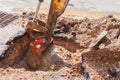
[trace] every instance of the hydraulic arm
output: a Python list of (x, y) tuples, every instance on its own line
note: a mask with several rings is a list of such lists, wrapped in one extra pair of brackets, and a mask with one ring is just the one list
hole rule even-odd
[(48, 29), (47, 34), (46, 34), (48, 39), (48, 43), (50, 41), (52, 34), (53, 30), (55, 27), (57, 20), (58, 17), (64, 12), (69, 1), (70, 0), (52, 0), (51, 3), (50, 9), (47, 22), (45, 27)]
[[(30, 58), (30, 61), (28, 63), (31, 67), (36, 68), (40, 67), (42, 62), (41, 59), (42, 61), (42, 54), (44, 54), (44, 51), (47, 50), (48, 46), (51, 44), (52, 40), (52, 34), (56, 24), (57, 20), (58, 17), (64, 12), (69, 1), (70, 0), (51, 0), (51, 3), (49, 12), (47, 21), (45, 25), (46, 26), (39, 25), (35, 23), (36, 18), (38, 14), (41, 3), (45, 0), (39, 0), (39, 3), (36, 10), (35, 16), (32, 22), (29, 22), (27, 26), (27, 31), (31, 39), (31, 42), (30, 49), (27, 54), (29, 56), (28, 59), (29, 60)], [(36, 31), (41, 34), (38, 35), (36, 37), (33, 33), (35, 31)], [(30, 56), (31, 55), (33, 56)]]

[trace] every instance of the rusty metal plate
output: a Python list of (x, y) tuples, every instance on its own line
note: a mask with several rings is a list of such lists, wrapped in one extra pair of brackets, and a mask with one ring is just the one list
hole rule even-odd
[(0, 28), (4, 27), (9, 24), (13, 21), (17, 19), (18, 19), (18, 15), (14, 14), (10, 14), (5, 12), (0, 11)]

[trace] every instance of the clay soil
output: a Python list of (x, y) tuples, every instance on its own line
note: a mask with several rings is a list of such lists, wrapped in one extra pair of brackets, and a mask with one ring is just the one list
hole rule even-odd
[[(4, 65), (0, 68), (0, 80), (90, 80), (120, 80), (120, 20), (115, 18), (111, 15), (107, 15), (109, 16), (98, 18), (100, 19), (91, 19), (87, 18), (81, 19), (74, 19), (69, 17), (65, 17), (63, 16), (58, 19), (57, 25), (55, 29), (54, 30), (54, 36), (53, 45), (54, 43), (52, 54), (45, 56), (43, 60), (45, 65), (41, 67), (37, 70), (31, 68), (27, 65), (26, 60), (24, 57), (19, 60), (16, 64), (11, 66), (2, 64)], [(107, 36), (106, 34), (107, 39), (102, 41), (99, 46), (97, 50), (91, 49), (91, 47), (90, 46), (103, 31), (108, 31)], [(38, 20), (46, 21), (46, 15), (44, 14), (40, 14)], [(29, 14), (23, 17), (25, 18), (27, 17), (30, 21), (31, 17), (28, 18)], [(24, 24), (23, 27), (25, 27)], [(115, 71), (112, 70), (116, 69), (115, 70)]]

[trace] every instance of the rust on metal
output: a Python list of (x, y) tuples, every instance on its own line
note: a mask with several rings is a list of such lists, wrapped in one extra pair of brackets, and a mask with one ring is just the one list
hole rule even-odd
[(5, 12), (1, 12), (0, 10), (0, 27), (4, 27), (9, 24), (13, 21), (19, 18), (18, 17), (18, 16), (13, 14), (9, 14)]

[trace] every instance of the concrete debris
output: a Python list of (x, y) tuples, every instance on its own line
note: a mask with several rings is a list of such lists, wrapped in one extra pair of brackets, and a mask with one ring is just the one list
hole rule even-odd
[[(8, 51), (5, 50), (5, 55), (0, 62), (0, 79), (4, 79), (2, 80), (8, 79), (11, 77), (12, 80), (35, 80), (39, 79), (44, 80), (92, 80), (119, 80), (120, 74), (120, 47), (120, 20), (115, 18), (111, 15), (97, 19), (90, 19), (86, 18), (81, 20), (69, 18), (67, 17), (60, 17), (57, 22), (57, 25), (54, 31), (53, 38), (53, 53), (52, 53), (41, 59), (45, 61), (44, 66), (40, 67), (40, 69), (39, 70), (35, 70), (28, 65), (26, 61), (27, 61), (25, 57), (27, 49), (29, 48), (29, 39), (28, 35), (24, 32), (24, 34), (15, 36), (15, 37), (12, 36), (12, 39), (8, 38), (7, 39), (7, 40), (2, 40), (5, 38), (6, 39), (6, 35), (1, 37), (0, 44), (0, 48), (2, 47), (5, 49), (6, 45), (11, 46), (6, 50)], [(6, 26), (0, 29), (0, 34), (4, 34), (2, 32), (5, 27), (6, 29), (8, 25), (13, 27), (8, 27), (12, 29), (14, 28), (13, 23), (15, 26), (16, 33), (19, 32), (17, 29), (21, 30), (22, 29), (24, 31), (26, 27), (26, 22), (31, 21), (33, 16), (34, 16), (34, 13), (30, 13), (24, 12), (19, 18)], [(47, 15), (41, 14), (37, 17), (36, 23), (41, 25), (44, 26), (47, 19)], [(5, 33), (10, 33), (9, 31), (5, 31)], [(14, 30), (10, 30), (12, 34)], [(6, 14), (0, 14), (0, 16), (1, 16)], [(15, 55), (20, 54), (19, 57)], [(4, 44), (1, 41), (5, 41)], [(47, 54), (43, 54), (43, 56), (45, 55)], [(15, 60), (15, 62), (12, 61)]]
[(89, 48), (91, 49), (95, 49), (95, 50), (99, 49), (99, 45), (104, 41), (108, 32), (109, 31), (103, 31), (96, 39), (95, 41), (90, 44)]

